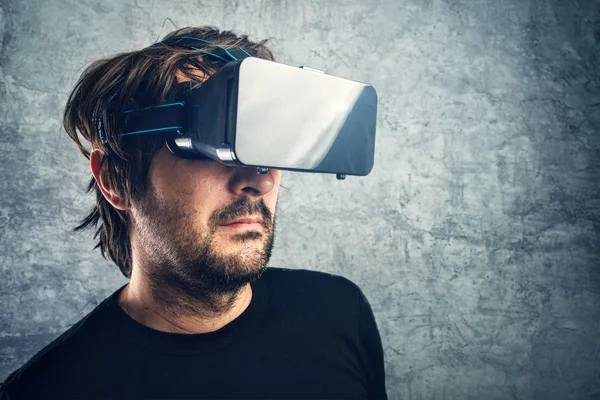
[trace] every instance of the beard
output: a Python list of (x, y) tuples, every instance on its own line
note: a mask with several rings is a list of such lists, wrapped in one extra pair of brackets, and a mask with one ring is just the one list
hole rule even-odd
[[(272, 213), (261, 199), (255, 202), (245, 197), (213, 213), (208, 221), (208, 229), (200, 229), (195, 223), (197, 214), (189, 204), (178, 201), (166, 204), (153, 195), (149, 189), (134, 215), (139, 248), (143, 255), (141, 269), (156, 304), (160, 307), (182, 316), (186, 315), (210, 318), (230, 311), (234, 305), (238, 294), (244, 286), (259, 279), (266, 270), (274, 244), (275, 221)], [(263, 220), (263, 229), (259, 231), (251, 230), (236, 234), (228, 234), (224, 244), (214, 238), (221, 239), (223, 235), (217, 237), (218, 225), (248, 215), (261, 216)]]

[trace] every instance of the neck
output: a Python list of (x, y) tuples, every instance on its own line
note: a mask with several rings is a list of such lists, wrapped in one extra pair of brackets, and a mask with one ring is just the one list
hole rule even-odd
[(142, 273), (138, 265), (134, 265), (130, 282), (119, 295), (119, 305), (133, 319), (146, 326), (159, 331), (174, 333), (195, 334), (213, 332), (228, 324), (244, 312), (250, 304), (252, 296), (252, 290), (249, 283), (241, 288), (237, 293), (207, 297), (201, 300), (196, 298), (190, 299), (185, 296), (162, 285), (159, 291), (161, 299), (157, 299), (156, 285), (152, 285), (147, 276)]

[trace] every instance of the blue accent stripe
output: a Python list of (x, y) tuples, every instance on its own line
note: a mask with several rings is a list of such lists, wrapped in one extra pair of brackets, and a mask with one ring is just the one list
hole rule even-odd
[(155, 106), (157, 108), (172, 106), (176, 105), (183, 106), (184, 106), (184, 103), (182, 102), (174, 102), (176, 103), (171, 103), (163, 104)]
[(159, 128), (144, 130), (129, 132), (121, 134), (118, 135), (121, 136), (131, 135), (144, 133), (161, 131), (168, 130), (180, 129), (183, 127), (181, 126), (170, 126), (172, 127), (167, 127)]
[(139, 109), (133, 109), (124, 111), (123, 113), (128, 113), (136, 111), (145, 110), (147, 110), (153, 108), (159, 108), (173, 106), (177, 105), (178, 106), (184, 106), (184, 103), (180, 102), (174, 102), (176, 103), (171, 103), (163, 104), (155, 106), (151, 106)]
[[(203, 39), (192, 37), (184, 36), (182, 36), (177, 38), (182, 38), (195, 40), (211, 45), (215, 46), (225, 51), (227, 55), (229, 55), (233, 60), (237, 60), (237, 58), (230, 53), (227, 49), (219, 45), (215, 45), (215, 44), (209, 41)], [(228, 61), (221, 57), (220, 58), (222, 59), (226, 61)]]
[(230, 53), (227, 49), (221, 46), (217, 46), (220, 48), (224, 50), (233, 60), (237, 61), (237, 58)]
[(251, 54), (250, 54), (244, 49), (240, 47), (241, 48), (237, 48), (240, 50), (250, 57), (252, 57)]

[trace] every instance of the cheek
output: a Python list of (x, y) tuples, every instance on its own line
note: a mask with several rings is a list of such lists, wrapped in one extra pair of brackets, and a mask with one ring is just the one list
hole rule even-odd
[(186, 206), (190, 213), (194, 213), (194, 217), (201, 219), (203, 224), (207, 224), (213, 212), (223, 206), (223, 197), (225, 180), (216, 178), (208, 173), (204, 172), (203, 174), (198, 174), (192, 173), (188, 174), (186, 182), (184, 183), (185, 189), (180, 191), (181, 198), (185, 200)]
[(193, 192), (185, 179), (179, 179), (182, 177), (162, 177), (153, 184), (156, 196), (161, 202), (161, 203), (179, 207), (184, 206), (189, 203), (189, 199), (193, 196)]
[(274, 213), (275, 209), (278, 197), (279, 185), (276, 185), (271, 191), (264, 196), (264, 201), (268, 208)]
[(180, 219), (188, 219), (193, 218), (194, 220), (203, 219), (207, 208), (210, 208), (210, 204), (211, 194), (214, 190), (213, 186), (202, 184), (194, 175), (180, 170), (179, 173), (171, 174), (163, 174), (160, 176), (153, 177), (152, 190), (157, 201), (165, 208), (171, 210), (171, 215)]

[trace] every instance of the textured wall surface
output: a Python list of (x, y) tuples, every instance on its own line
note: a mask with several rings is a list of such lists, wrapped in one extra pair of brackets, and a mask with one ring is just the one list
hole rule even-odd
[(69, 232), (94, 204), (83, 192), (91, 174), (86, 163), (60, 128), (61, 109), (82, 68), (97, 58), (148, 45), (175, 27), (164, 18), (171, 18), (178, 27), (208, 24), (249, 34), (253, 39), (276, 37), (272, 45), (281, 63), (312, 66), (335, 75), (371, 83), (380, 93), (375, 169), (368, 177), (336, 181), (334, 176), (284, 173), (278, 213), (278, 231), (271, 266), (313, 269), (344, 275), (358, 284), (370, 300), (379, 325), (385, 352), (389, 399), (600, 399), (600, 46), (600, 2), (589, 0), (412, 0), (362, 1), (222, 0), (216, 1), (0, 0), (0, 380), (16, 368), (125, 282), (116, 269), (93, 250), (92, 232), (76, 234)]

